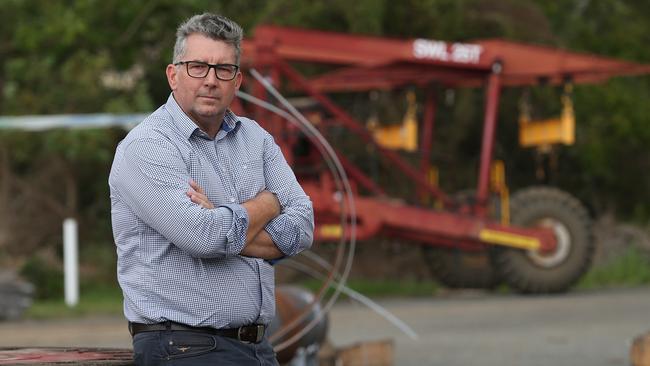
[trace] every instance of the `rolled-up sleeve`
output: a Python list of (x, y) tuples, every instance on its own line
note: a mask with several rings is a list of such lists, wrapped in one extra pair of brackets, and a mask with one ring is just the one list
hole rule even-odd
[(162, 138), (144, 137), (130, 141), (124, 146), (111, 181), (120, 197), (136, 216), (175, 245), (193, 257), (208, 258), (238, 255), (244, 247), (248, 223), (248, 215), (243, 206), (236, 204), (223, 205), (212, 209), (206, 209), (192, 202), (186, 195), (189, 188), (190, 177), (185, 163), (174, 145)]
[(229, 220), (222, 220), (222, 230), (226, 231), (227, 251), (227, 255), (234, 255), (239, 254), (245, 245), (247, 228), (248, 228), (248, 214), (246, 210), (242, 205), (236, 204), (228, 204), (220, 206), (220, 208), (229, 208), (233, 217)]
[(301, 187), (278, 146), (271, 135), (265, 132), (264, 149), (264, 172), (266, 184), (266, 189), (276, 195), (281, 207), (281, 213), (267, 224), (265, 228), (276, 245), (286, 256), (293, 256), (310, 247), (313, 241), (314, 219), (312, 202)]

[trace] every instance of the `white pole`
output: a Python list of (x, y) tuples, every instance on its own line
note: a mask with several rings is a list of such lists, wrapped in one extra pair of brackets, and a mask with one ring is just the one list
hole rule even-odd
[(64, 282), (65, 302), (69, 307), (73, 307), (77, 305), (79, 300), (79, 284), (78, 261), (78, 246), (77, 223), (75, 219), (71, 218), (66, 218), (63, 223), (64, 259)]

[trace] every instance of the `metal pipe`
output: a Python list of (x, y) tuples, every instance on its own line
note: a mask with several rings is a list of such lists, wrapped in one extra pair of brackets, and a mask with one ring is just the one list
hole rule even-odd
[[(433, 137), (435, 122), (436, 100), (435, 95), (436, 97), (435, 91), (431, 85), (429, 85), (426, 90), (425, 101), (425, 107), (423, 119), (424, 122), (422, 132), (421, 140), (420, 144), (421, 148), (420, 161), (420, 170), (425, 177), (428, 176), (428, 172), (430, 167), (430, 155)], [(425, 194), (424, 190), (420, 188), (419, 191), (419, 195), (421, 200), (425, 199)]]
[(373, 144), (382, 155), (395, 164), (397, 168), (414, 181), (417, 185), (426, 190), (448, 205), (452, 204), (451, 199), (438, 188), (428, 183), (425, 178), (420, 172), (401, 159), (398, 154), (393, 151), (384, 148), (376, 143), (374, 139), (366, 129), (357, 121), (342, 109), (333, 103), (330, 99), (310, 85), (308, 81), (297, 72), (286, 62), (279, 60), (278, 64), (287, 77), (300, 86), (330, 112), (334, 115), (352, 132), (358, 135), (367, 143)]
[[(365, 305), (394, 325), (413, 340), (417, 340), (420, 338), (413, 329), (400, 319), (385, 308), (375, 302), (371, 299), (343, 284), (342, 287), (342, 292), (353, 299)], [(303, 255), (327, 270), (331, 270), (331, 265), (323, 258), (313, 252), (307, 252)], [(322, 279), (319, 274), (309, 267), (305, 266), (304, 271), (316, 278)], [(295, 261), (290, 264), (296, 264)]]
[(502, 69), (501, 63), (497, 61), (492, 65), (492, 72), (488, 78), (488, 84), (486, 90), (485, 113), (480, 165), (479, 170), (479, 176), (477, 188), (477, 214), (485, 217), (488, 213), (487, 207), (489, 191), (489, 187), (490, 169), (493, 155), (500, 91), (500, 76)]
[[(348, 257), (341, 275), (341, 279), (334, 293), (323, 306), (323, 315), (329, 311), (340, 294), (351, 268), (356, 239), (356, 213), (353, 193), (345, 172), (334, 150), (316, 128), (271, 85), (258, 71), (251, 67), (250, 72), (253, 77), (290, 112), (292, 117), (288, 120), (298, 124), (306, 135), (316, 141), (316, 145), (330, 165), (336, 179), (338, 191), (344, 195), (344, 199), (340, 199), (341, 207), (341, 225), (349, 231), (349, 235), (342, 236), (342, 244), (345, 244), (344, 238), (349, 237), (350, 243), (348, 247)], [(319, 316), (314, 319), (302, 329), (290, 338), (275, 346), (277, 352), (294, 343), (320, 321), (323, 316)], [(279, 338), (283, 336), (305, 319), (312, 305), (298, 317), (273, 336)], [(314, 303), (321, 300), (330, 284), (324, 286), (316, 297)], [(337, 255), (335, 269), (341, 264), (342, 258), (339, 251)], [(330, 273), (327, 280), (331, 283), (334, 273)]]
[(78, 246), (77, 223), (75, 219), (71, 218), (66, 218), (63, 223), (63, 238), (64, 270), (64, 286), (65, 302), (68, 307), (74, 307), (78, 304), (79, 298), (79, 283)]

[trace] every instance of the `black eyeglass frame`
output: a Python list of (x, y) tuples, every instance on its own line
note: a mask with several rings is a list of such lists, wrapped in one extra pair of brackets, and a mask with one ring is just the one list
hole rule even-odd
[[(188, 76), (195, 78), (205, 78), (210, 72), (210, 70), (214, 68), (217, 79), (223, 81), (229, 81), (233, 80), (236, 76), (239, 69), (239, 65), (231, 64), (211, 64), (201, 61), (197, 61), (194, 60), (190, 61), (180, 61), (173, 64), (176, 66), (185, 65)], [(203, 65), (208, 67), (207, 70), (203, 76), (195, 76), (190, 73), (189, 69), (189, 65), (193, 63)], [(231, 77), (227, 79), (219, 76), (219, 67), (223, 71), (223, 67), (230, 67), (234, 68), (234, 70)]]

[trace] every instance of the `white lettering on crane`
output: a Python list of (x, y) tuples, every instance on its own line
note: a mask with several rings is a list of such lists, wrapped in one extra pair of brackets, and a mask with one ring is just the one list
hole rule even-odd
[(436, 41), (424, 39), (416, 39), (413, 44), (413, 54), (415, 58), (421, 58), (443, 61), (449, 61), (461, 63), (478, 63), (483, 50), (482, 46), (473, 44), (453, 43), (450, 51), (446, 42), (442, 41)]
[(482, 52), (482, 46), (473, 44), (454, 43), (452, 46), (452, 61), (464, 63), (478, 63)]
[(418, 39), (414, 41), (413, 48), (414, 56), (417, 58), (425, 58), (437, 60), (447, 61), (448, 59), (447, 46), (446, 42), (440, 41), (434, 41), (423, 39)]

